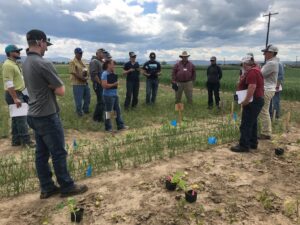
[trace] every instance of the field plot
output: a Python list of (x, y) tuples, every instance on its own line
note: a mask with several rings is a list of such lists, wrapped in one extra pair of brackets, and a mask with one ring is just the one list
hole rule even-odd
[[(248, 154), (238, 154), (230, 152), (227, 148), (239, 138), (240, 107), (234, 104), (234, 111), (238, 116), (237, 122), (232, 119), (231, 108), (237, 70), (229, 70), (224, 73), (224, 90), (221, 94), (222, 110), (207, 110), (207, 94), (203, 87), (205, 71), (201, 68), (194, 93), (194, 102), (192, 106), (185, 105), (183, 123), (174, 127), (170, 121), (177, 120), (178, 114), (174, 110), (174, 94), (168, 83), (169, 69), (164, 69), (156, 105), (150, 107), (145, 105), (145, 85), (142, 80), (139, 101), (139, 105), (136, 109), (122, 112), (125, 122), (131, 129), (111, 135), (103, 132), (103, 125), (92, 121), (92, 113), (79, 119), (75, 114), (71, 88), (66, 66), (60, 65), (57, 68), (66, 85), (66, 96), (59, 99), (62, 120), (64, 124), (68, 154), (68, 167), (73, 177), (79, 182), (89, 185), (89, 191), (84, 195), (74, 197), (78, 205), (85, 209), (82, 224), (93, 224), (97, 225), (118, 224), (180, 225), (221, 224), (273, 225), (300, 224), (299, 214), (300, 200), (300, 121), (299, 102), (282, 101), (283, 116), (272, 124), (275, 135), (273, 141), (261, 141), (258, 149)], [(9, 120), (6, 106), (1, 97), (0, 160), (0, 224), (10, 225), (17, 224), (71, 224), (67, 200), (56, 196), (46, 200), (39, 200), (38, 184), (34, 166), (34, 149), (11, 148), (9, 136)], [(178, 172), (185, 172), (186, 187), (196, 186), (198, 198), (194, 204), (187, 203), (184, 198), (184, 191), (179, 188), (173, 192), (167, 191), (165, 187), (165, 178)], [(125, 83), (122, 78), (119, 93), (121, 106), (123, 105), (125, 93)], [(275, 156), (274, 147), (282, 147), (286, 150), (283, 156)], [(294, 72), (293, 83), (286, 79), (287, 88), (299, 82)], [(212, 145), (208, 143), (208, 137), (217, 137), (217, 143)], [(91, 89), (92, 97), (91, 112), (94, 108), (95, 98)], [(287, 123), (290, 112), (292, 121)]]

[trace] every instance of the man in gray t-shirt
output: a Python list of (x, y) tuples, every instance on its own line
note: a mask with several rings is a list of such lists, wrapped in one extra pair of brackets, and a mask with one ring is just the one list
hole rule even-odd
[[(63, 96), (65, 92), (65, 89), (62, 81), (58, 76), (51, 62), (43, 59), (44, 54), (48, 46), (52, 45), (44, 32), (39, 30), (30, 30), (26, 36), (29, 47), (28, 55), (23, 64), (23, 70), (25, 83), (27, 87), (29, 95), (29, 110), (27, 118), (29, 126), (34, 130), (36, 142), (36, 159), (35, 161), (37, 174), (40, 182), (41, 191), (40, 198), (44, 199), (60, 192), (62, 197), (74, 195), (86, 192), (88, 188), (86, 185), (76, 185), (68, 172), (66, 159), (67, 155), (65, 148), (64, 133), (58, 113), (59, 109), (56, 99), (56, 95)], [(58, 183), (60, 187), (57, 187), (52, 179), (52, 174), (49, 163), (50, 154), (51, 155), (54, 170)]]
[(63, 86), (63, 82), (57, 75), (57, 73), (52, 63), (42, 58), (42, 56), (35, 52), (29, 52), (28, 56), (23, 65), (23, 69), (25, 74), (24, 78), (27, 85), (28, 91), (30, 97), (29, 102), (29, 107), (28, 116), (37, 117), (41, 117), (51, 115), (59, 112), (59, 108), (57, 103), (55, 94), (53, 90), (54, 90)]

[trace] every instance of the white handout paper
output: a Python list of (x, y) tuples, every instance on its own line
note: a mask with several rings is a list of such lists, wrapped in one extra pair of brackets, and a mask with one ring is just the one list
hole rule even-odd
[(17, 108), (16, 104), (13, 104), (9, 105), (9, 109), (10, 117), (14, 117), (27, 116), (28, 110), (28, 104), (26, 103), (22, 103), (21, 107)]
[[(240, 104), (245, 100), (247, 93), (247, 88), (246, 90), (236, 91), (236, 93), (238, 96), (238, 104)], [(252, 102), (253, 101), (253, 97), (252, 96), (249, 102)]]

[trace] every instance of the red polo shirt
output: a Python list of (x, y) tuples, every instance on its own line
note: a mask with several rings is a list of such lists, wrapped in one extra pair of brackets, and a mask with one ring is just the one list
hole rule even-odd
[(251, 84), (255, 84), (256, 86), (256, 87), (253, 98), (263, 97), (264, 95), (264, 80), (259, 67), (258, 66), (254, 66), (256, 67), (252, 67), (249, 71), (246, 72), (244, 77), (240, 80), (238, 87), (238, 90), (244, 90), (248, 89), (248, 85)]

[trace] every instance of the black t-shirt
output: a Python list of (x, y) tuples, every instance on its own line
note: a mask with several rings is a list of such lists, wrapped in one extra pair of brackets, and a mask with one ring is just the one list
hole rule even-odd
[(129, 72), (126, 77), (126, 80), (129, 81), (139, 81), (139, 77), (140, 73), (138, 69), (140, 68), (138, 61), (137, 63), (136, 61), (133, 65), (130, 60), (129, 62), (125, 63), (123, 69), (127, 71), (128, 70), (132, 68), (136, 70), (132, 72)]
[[(107, 75), (107, 82), (108, 84), (112, 84), (118, 81), (118, 76), (116, 74), (112, 73), (111, 73)], [(117, 89), (117, 86), (113, 86), (115, 87), (108, 88), (111, 89)]]
[(151, 75), (148, 77), (146, 78), (151, 79), (157, 79), (158, 77), (157, 73), (161, 71), (161, 67), (160, 63), (154, 60), (155, 61), (148, 60), (150, 61), (148, 61), (144, 64), (143, 68), (146, 72), (150, 74)]

